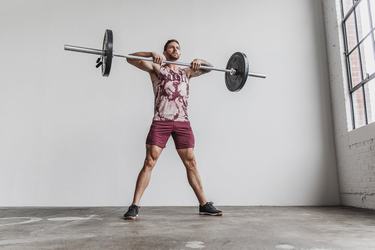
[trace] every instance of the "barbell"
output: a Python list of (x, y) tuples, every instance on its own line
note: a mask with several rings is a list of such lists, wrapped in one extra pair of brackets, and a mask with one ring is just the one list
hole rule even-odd
[[(229, 59), (225, 69), (217, 68), (212, 66), (208, 66), (202, 65), (199, 69), (225, 72), (225, 82), (228, 89), (233, 92), (241, 90), (245, 83), (248, 77), (266, 78), (266, 75), (249, 72), (249, 65), (247, 57), (244, 53), (240, 52), (235, 52)], [(112, 30), (106, 29), (105, 32), (102, 47), (102, 49), (97, 49), (79, 46), (69, 45), (64, 45), (64, 50), (92, 54), (100, 56), (97, 61), (96, 67), (102, 66), (101, 67), (102, 76), (109, 76), (111, 68), (112, 62), (112, 57), (118, 57), (130, 59), (134, 59), (148, 61), (153, 61), (153, 59), (151, 58), (129, 55), (122, 55), (113, 53), (113, 34)], [(181, 62), (177, 61), (163, 61), (164, 63), (190, 67), (192, 65), (189, 63)]]

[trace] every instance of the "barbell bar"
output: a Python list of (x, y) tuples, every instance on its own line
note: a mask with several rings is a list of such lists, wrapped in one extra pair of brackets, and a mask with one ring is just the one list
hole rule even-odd
[[(72, 45), (64, 45), (64, 50), (78, 52), (92, 54), (103, 56), (105, 56), (105, 51), (103, 50), (91, 48)], [(201, 64), (200, 69), (211, 70), (223, 72), (227, 72), (233, 75), (236, 73), (236, 70), (232, 68), (230, 69), (224, 69), (218, 68), (211, 66), (206, 66), (202, 65)], [(128, 59), (134, 59), (146, 61), (153, 61), (153, 59), (145, 57), (138, 56), (128, 55), (113, 54), (113, 57), (120, 57)], [(192, 64), (188, 63), (177, 61), (171, 61), (165, 60), (164, 63), (190, 67), (191, 65)], [(262, 78), (266, 78), (266, 76), (262, 74), (254, 73), (249, 73), (246, 75), (253, 77)]]
[[(253, 77), (262, 78), (266, 78), (266, 75), (250, 72), (249, 74), (249, 66), (247, 58), (245, 54), (241, 52), (235, 52), (230, 58), (227, 64), (226, 69), (218, 68), (211, 66), (201, 65), (200, 69), (208, 70), (212, 70), (216, 71), (225, 72), (225, 80), (227, 88), (231, 91), (239, 91), (244, 85), (246, 81), (248, 76)], [(101, 65), (102, 67), (102, 75), (107, 76), (109, 75), (112, 62), (112, 57), (119, 57), (128, 59), (132, 59), (148, 61), (153, 61), (153, 59), (145, 57), (136, 56), (132, 55), (122, 55), (113, 53), (113, 32), (107, 29), (104, 36), (102, 49), (98, 49), (79, 46), (71, 45), (64, 45), (64, 50), (83, 53), (92, 54), (101, 56), (98, 61), (97, 67)], [(177, 61), (163, 61), (164, 63), (190, 67), (192, 65), (189, 63), (181, 62)]]

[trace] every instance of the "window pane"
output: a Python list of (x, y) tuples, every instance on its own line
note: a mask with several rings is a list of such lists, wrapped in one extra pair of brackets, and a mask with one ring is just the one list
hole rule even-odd
[(362, 75), (360, 65), (359, 51), (357, 47), (349, 56), (350, 71), (352, 87), (354, 87), (362, 81)]
[(367, 112), (368, 118), (368, 123), (375, 122), (375, 79), (374, 79), (369, 82), (365, 84), (366, 103)]
[(353, 0), (342, 0), (344, 15), (346, 15), (348, 11), (353, 5)]
[(374, 55), (375, 57), (374, 46), (374, 42), (372, 37), (370, 34), (369, 38), (368, 36), (360, 46), (361, 55), (363, 74), (363, 78), (367, 78), (366, 74), (371, 74), (375, 72), (375, 60)]
[(355, 22), (354, 17), (354, 11), (345, 22), (346, 36), (348, 47), (348, 51), (349, 51), (358, 44), (356, 32)]
[(355, 10), (357, 21), (358, 36), (360, 40), (367, 35), (370, 31), (371, 30), (370, 23), (369, 9), (368, 2), (367, 0), (362, 0), (356, 8)]
[(356, 128), (366, 125), (365, 116), (364, 100), (363, 96), (363, 92), (362, 88), (359, 88), (359, 89), (352, 93), (353, 105), (354, 114), (355, 126)]

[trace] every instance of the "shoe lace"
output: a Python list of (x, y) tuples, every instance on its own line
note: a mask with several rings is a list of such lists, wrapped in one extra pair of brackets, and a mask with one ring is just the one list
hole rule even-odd
[(215, 208), (213, 205), (215, 203), (211, 202), (207, 202), (207, 206), (212, 209), (216, 209)]
[(138, 208), (138, 206), (133, 204), (133, 205), (130, 206), (129, 210), (134, 210), (138, 213), (139, 206)]

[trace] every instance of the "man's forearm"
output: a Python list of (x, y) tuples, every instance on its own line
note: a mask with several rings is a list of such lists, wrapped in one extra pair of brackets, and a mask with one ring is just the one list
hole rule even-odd
[[(201, 59), (199, 59), (201, 63), (202, 67), (203, 66), (213, 67), (213, 65), (205, 60)], [(203, 72), (201, 73), (207, 73), (211, 71), (206, 69), (201, 69), (199, 70)]]
[[(134, 53), (128, 54), (133, 56), (148, 57), (146, 58), (152, 57), (152, 52), (136, 52)], [(132, 64), (136, 63), (140, 60), (138, 59), (133, 59), (127, 58), (127, 61)]]
[[(152, 57), (152, 52), (136, 52), (134, 53), (128, 54), (133, 56), (148, 57), (146, 58)], [(141, 60), (137, 59), (133, 59), (127, 58), (127, 62), (135, 66), (139, 67), (139, 65), (143, 63)]]
[(210, 63), (202, 59), (199, 59), (201, 63), (201, 65), (212, 67), (213, 65)]

